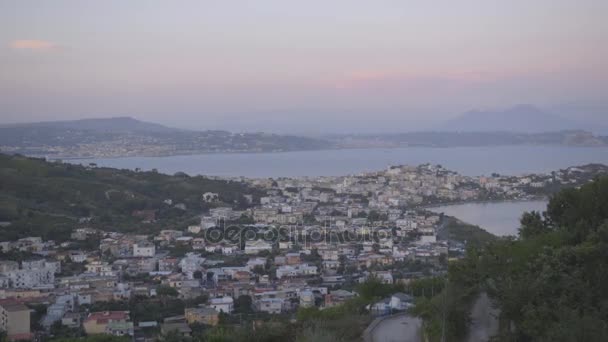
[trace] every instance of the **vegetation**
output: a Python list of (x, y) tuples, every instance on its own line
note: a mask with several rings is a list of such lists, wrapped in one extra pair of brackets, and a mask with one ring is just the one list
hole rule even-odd
[(448, 216), (442, 216), (442, 222), (443, 226), (439, 234), (439, 238), (451, 241), (455, 241), (465, 243), (469, 246), (475, 247), (479, 247), (484, 245), (491, 241), (495, 240), (496, 236), (488, 232), (481, 227), (469, 224), (461, 221), (456, 218)]
[[(500, 311), (500, 328), (495, 339), (501, 341), (608, 341), (608, 294), (605, 290), (608, 283), (608, 176), (594, 181), (578, 189), (564, 189), (552, 197), (544, 213), (526, 213), (522, 218), (518, 239), (512, 238), (497, 239), (478, 249), (470, 249), (464, 259), (451, 264), (449, 270), (449, 285), (440, 295), (418, 303), (416, 310), (425, 320), (425, 333), (430, 341), (439, 341), (443, 332), (450, 341), (461, 341), (466, 337), (471, 303), (481, 293), (487, 293)], [(443, 317), (446, 317), (444, 330)]]
[[(252, 194), (257, 199), (260, 195), (258, 191), (239, 182), (215, 180), (200, 176), (190, 177), (184, 174), (172, 176), (153, 172), (140, 172), (107, 168), (91, 168), (78, 165), (48, 162), (38, 159), (0, 154), (0, 221), (7, 221), (12, 223), (0, 231), (0, 241), (16, 239), (27, 236), (41, 236), (45, 239), (64, 241), (83, 218), (90, 227), (127, 231), (138, 230), (149, 233), (162, 227), (181, 226), (198, 223), (197, 215), (213, 206), (226, 205), (239, 209), (246, 208), (249, 204), (243, 195)], [(219, 193), (220, 203), (203, 203), (201, 197), (204, 192)], [(184, 204), (186, 209), (180, 209), (174, 204)], [(151, 221), (143, 225), (141, 221)]]
[(104, 334), (100, 334), (98, 335), (94, 335), (83, 337), (65, 338), (61, 338), (50, 340), (53, 342), (128, 342), (132, 339), (128, 337), (123, 337)]
[(99, 311), (105, 311), (126, 310), (130, 312), (131, 319), (135, 322), (150, 321), (161, 321), (166, 317), (183, 315), (185, 307), (194, 307), (205, 302), (208, 298), (204, 296), (189, 300), (184, 300), (176, 298), (170, 294), (164, 295), (160, 295), (156, 298), (150, 298), (134, 297), (127, 301), (119, 301), (97, 302), (93, 304), (88, 308), (90, 312)]

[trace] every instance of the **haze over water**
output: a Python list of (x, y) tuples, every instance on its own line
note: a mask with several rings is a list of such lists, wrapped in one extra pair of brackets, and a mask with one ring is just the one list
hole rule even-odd
[(242, 176), (254, 178), (311, 176), (339, 176), (383, 169), (390, 165), (415, 165), (427, 163), (440, 164), (447, 168), (468, 176), (489, 175), (494, 172), (509, 175), (548, 172), (562, 168), (592, 163), (601, 163), (608, 164), (608, 149), (601, 148), (532, 146), (504, 146), (496, 147), (423, 148), (419, 147), (384, 149), (357, 149), (270, 153), (226, 153), (162, 157), (138, 157), (70, 160), (70, 162), (83, 164), (96, 163), (100, 166), (131, 169), (139, 168), (143, 170), (156, 169), (160, 172), (171, 174), (181, 171), (191, 175), (208, 175), (230, 177)]

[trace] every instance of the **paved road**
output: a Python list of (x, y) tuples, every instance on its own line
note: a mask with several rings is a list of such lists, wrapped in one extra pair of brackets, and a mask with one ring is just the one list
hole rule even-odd
[(488, 341), (493, 336), (498, 333), (499, 324), (497, 318), (500, 311), (493, 307), (491, 302), (486, 293), (481, 293), (475, 302), (472, 309), (471, 316), (471, 323), (469, 331), (468, 342), (479, 342)]
[(401, 315), (394, 317), (385, 319), (377, 325), (371, 333), (372, 342), (422, 342), (420, 332), (422, 321), (418, 318), (407, 315)]

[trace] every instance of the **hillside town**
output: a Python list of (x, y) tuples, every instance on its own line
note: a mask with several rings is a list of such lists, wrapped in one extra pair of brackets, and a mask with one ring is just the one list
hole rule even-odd
[[(467, 177), (434, 164), (416, 166), (393, 166), (381, 171), (352, 176), (267, 179), (243, 179), (265, 193), (258, 200), (248, 195), (249, 209), (237, 209), (220, 201), (221, 193), (202, 192), (199, 200), (211, 209), (201, 214), (198, 224), (181, 227), (168, 227), (146, 234), (100, 230), (87, 225), (88, 218), (82, 218), (67, 241), (44, 240), (36, 236), (0, 242), (0, 295), (1, 329), (12, 340), (38, 339), (44, 336), (78, 336), (101, 334), (129, 336), (138, 341), (147, 341), (172, 332), (188, 338), (205, 327), (282, 317), (295, 320), (301, 308), (330, 309), (358, 296), (357, 286), (371, 280), (384, 284), (400, 285), (404, 291), (392, 293), (367, 306), (371, 317), (409, 310), (418, 294), (413, 283), (445, 274), (449, 260), (463, 257), (468, 241), (445, 238), (446, 217), (427, 209), (436, 204), (479, 201), (523, 200), (538, 198), (563, 187), (576, 187), (607, 171), (605, 166), (591, 165), (542, 174), (511, 176)], [(133, 212), (145, 226), (156, 219), (152, 210)], [(173, 205), (174, 199), (167, 198), (164, 205)]]

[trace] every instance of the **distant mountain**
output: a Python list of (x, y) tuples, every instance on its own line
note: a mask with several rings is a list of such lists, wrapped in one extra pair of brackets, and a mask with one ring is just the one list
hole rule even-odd
[(131, 117), (115, 117), (111, 118), (100, 118), (73, 120), (29, 123), (6, 125), (0, 127), (5, 128), (15, 127), (26, 128), (30, 127), (32, 128), (49, 127), (67, 129), (82, 130), (99, 132), (114, 133), (145, 132), (155, 133), (164, 132), (175, 132), (180, 130), (176, 128), (172, 128), (158, 124), (138, 120)]
[(534, 133), (555, 131), (585, 129), (589, 127), (576, 122), (547, 112), (531, 105), (518, 105), (507, 109), (496, 111), (484, 111), (476, 110), (467, 112), (460, 116), (441, 125), (437, 130), (446, 131), (483, 132), (495, 132), (499, 131), (506, 132)]
[(310, 150), (316, 150), (330, 147), (325, 140), (304, 137), (263, 133), (235, 133), (214, 130), (198, 131), (176, 129), (157, 124), (140, 121), (129, 117), (118, 117), (106, 119), (88, 119), (72, 121), (46, 122), (0, 126), (0, 150), (9, 153), (16, 153), (32, 156), (45, 156), (53, 158), (84, 158), (138, 156), (159, 156), (225, 152), (268, 152)]

